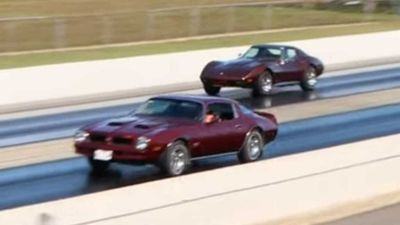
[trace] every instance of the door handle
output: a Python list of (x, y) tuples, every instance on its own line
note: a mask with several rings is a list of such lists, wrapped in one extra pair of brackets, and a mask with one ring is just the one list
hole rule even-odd
[(236, 124), (235, 127), (236, 128), (240, 129), (241, 128), (243, 127), (239, 124)]

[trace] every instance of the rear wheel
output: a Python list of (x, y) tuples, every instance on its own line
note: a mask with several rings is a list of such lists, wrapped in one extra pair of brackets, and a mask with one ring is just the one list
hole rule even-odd
[(88, 157), (88, 161), (90, 166), (91, 166), (92, 173), (97, 174), (101, 174), (103, 173), (109, 168), (110, 162), (106, 161), (95, 160), (91, 157)]
[(221, 87), (214, 86), (210, 84), (205, 83), (203, 84), (205, 92), (209, 95), (215, 96), (216, 95), (220, 92)]
[(303, 79), (300, 83), (300, 85), (303, 91), (310, 91), (314, 90), (315, 86), (317, 83), (317, 78), (316, 69), (312, 66), (310, 66), (305, 73)]
[(263, 152), (264, 144), (265, 146), (264, 139), (261, 134), (259, 130), (252, 130), (247, 136), (244, 143), (242, 148), (239, 152), (238, 154), (238, 158), (240, 162), (245, 163), (255, 161), (261, 158)]
[(190, 165), (190, 154), (188, 149), (184, 142), (180, 141), (175, 141), (177, 142), (172, 143), (161, 156), (160, 159), (160, 166), (163, 171), (169, 176), (178, 176), (183, 174), (189, 169)]
[(266, 95), (270, 93), (272, 89), (273, 83), (273, 79), (271, 73), (268, 71), (266, 71), (259, 75), (259, 76), (254, 85), (253, 92), (253, 94), (257, 96), (262, 95)]

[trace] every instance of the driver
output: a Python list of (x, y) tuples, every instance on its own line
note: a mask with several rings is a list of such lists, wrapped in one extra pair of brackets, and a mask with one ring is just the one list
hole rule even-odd
[(209, 110), (209, 112), (208, 110), (204, 119), (204, 123), (210, 123), (214, 121), (220, 121), (219, 117), (211, 110)]

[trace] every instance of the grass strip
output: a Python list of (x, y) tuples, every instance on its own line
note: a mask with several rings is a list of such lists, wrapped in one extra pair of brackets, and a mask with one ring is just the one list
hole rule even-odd
[(117, 58), (164, 53), (178, 52), (213, 48), (246, 45), (257, 43), (282, 42), (286, 41), (312, 39), (326, 37), (377, 32), (395, 30), (400, 29), (400, 21), (383, 21), (373, 24), (361, 24), (344, 27), (329, 28), (319, 27), (312, 28), (300, 31), (287, 31), (272, 33), (245, 35), (230, 37), (223, 37), (199, 40), (192, 40), (170, 43), (148, 44), (139, 45), (124, 47), (115, 47), (85, 50), (53, 52), (7, 56), (0, 56), (0, 69), (34, 66), (38, 65), (53, 64), (82, 61)]

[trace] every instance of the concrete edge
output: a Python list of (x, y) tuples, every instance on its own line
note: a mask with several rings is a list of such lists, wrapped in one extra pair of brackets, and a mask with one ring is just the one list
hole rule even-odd
[(272, 222), (257, 224), (255, 225), (316, 225), (330, 222), (342, 219), (359, 214), (365, 213), (380, 209), (382, 208), (400, 203), (400, 191), (396, 191), (388, 193), (357, 201), (349, 202), (344, 204), (336, 205), (314, 212), (305, 215), (301, 215), (295, 216)]
[[(389, 195), (383, 199), (394, 200), (390, 193), (398, 193), (398, 186), (399, 178), (391, 176), (369, 176), (371, 171), (378, 169), (379, 174), (386, 174), (387, 170), (399, 168), (398, 135), (323, 149), (310, 155), (308, 153), (274, 159), (264, 163), (260, 162), (237, 166), (138, 185), (49, 202), (2, 211), (0, 215), (1, 219), (15, 223), (19, 220), (18, 224), (32, 224), (32, 220), (45, 213), (51, 216), (61, 224), (128, 224), (135, 219), (143, 224), (176, 224), (182, 214), (193, 220), (193, 224), (207, 224), (206, 221), (214, 221), (210, 224), (258, 224), (268, 225), (262, 221), (271, 222), (273, 218), (286, 218), (291, 215), (309, 215), (317, 210), (325, 208), (331, 209), (338, 204), (355, 207), (354, 202), (368, 203), (380, 196)], [(206, 176), (209, 183), (214, 183), (222, 177), (226, 180), (223, 186), (216, 186), (210, 185), (206, 191), (200, 184), (204, 184)], [(365, 154), (365, 146), (380, 146), (385, 143), (385, 151), (371, 151), (369, 155)], [(276, 171), (267, 177), (263, 176), (256, 177), (248, 176), (256, 171)], [(313, 195), (319, 188), (318, 183), (325, 183), (327, 193), (332, 195), (321, 194)], [(248, 214), (240, 213), (246, 205), (255, 206), (257, 211)], [(158, 192), (158, 198), (153, 198), (154, 201), (139, 201)], [(344, 179), (351, 181), (348, 187), (338, 188)], [(111, 201), (121, 203), (114, 206), (111, 212), (107, 204)], [(138, 204), (134, 205), (131, 201), (125, 201), (127, 195), (136, 200)], [(366, 182), (373, 182), (372, 189), (364, 189)], [(217, 208), (227, 206), (225, 214), (221, 214)], [(292, 204), (294, 200), (303, 201), (307, 205)], [(301, 223), (297, 220), (290, 224), (302, 225), (314, 223)], [(272, 203), (278, 199), (282, 201), (281, 206)], [(201, 217), (197, 217), (199, 210), (204, 210)], [(246, 178), (246, 182), (239, 182), (241, 177)], [(383, 206), (389, 204), (380, 198)], [(284, 170), (271, 170), (274, 168), (287, 168)], [(86, 213), (88, 208), (93, 210), (91, 214)], [(229, 213), (236, 213), (235, 216), (225, 216)], [(367, 176), (374, 180), (366, 180), (363, 176)], [(308, 193), (312, 195), (299, 195), (299, 193)], [(254, 214), (265, 218), (255, 218)], [(71, 206), (77, 207), (70, 212)], [(321, 164), (324, 158), (329, 160)], [(94, 207), (93, 200), (98, 203)], [(356, 179), (349, 179), (355, 177), (362, 175)], [(259, 193), (266, 193), (262, 197)], [(303, 191), (298, 193), (293, 190)], [(97, 217), (103, 215), (102, 219)]]
[[(192, 81), (194, 82), (189, 82), (166, 85), (162, 85), (151, 87), (145, 87), (134, 89), (88, 95), (54, 99), (20, 103), (16, 104), (3, 105), (0, 110), (0, 114), (8, 114), (28, 111), (39, 110), (58, 107), (70, 106), (116, 100), (152, 95), (165, 94), (171, 92), (192, 90), (201, 88), (202, 86), (200, 81)], [(400, 62), (400, 55), (395, 57), (390, 57), (379, 59), (359, 61), (336, 64), (326, 66), (326, 72), (333, 72), (342, 70), (353, 69), (361, 67), (367, 67), (382, 65), (386, 65)]]

